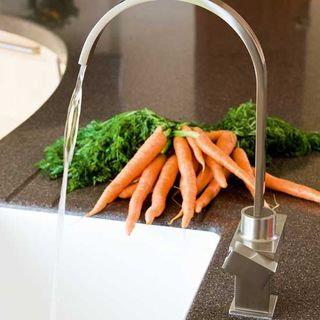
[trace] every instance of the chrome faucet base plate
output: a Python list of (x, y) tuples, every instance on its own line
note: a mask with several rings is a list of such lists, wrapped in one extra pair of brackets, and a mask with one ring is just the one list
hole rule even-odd
[(233, 300), (230, 307), (229, 312), (230, 315), (240, 317), (246, 317), (260, 319), (265, 319), (269, 320), (273, 318), (274, 313), (278, 297), (277, 295), (270, 295), (270, 299), (269, 310), (268, 312), (260, 312), (256, 310), (244, 309), (235, 307), (235, 297)]

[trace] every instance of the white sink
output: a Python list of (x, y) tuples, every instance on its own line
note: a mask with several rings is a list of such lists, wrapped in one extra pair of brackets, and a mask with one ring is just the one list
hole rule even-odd
[[(213, 232), (189, 230), (159, 226), (147, 226), (139, 223), (130, 237), (126, 236), (123, 222), (91, 218), (81, 218), (73, 216), (66, 216), (62, 252), (58, 273), (58, 291), (57, 319), (62, 320), (161, 320), (185, 319), (187, 313), (219, 241), (219, 236)], [(50, 300), (53, 264), (55, 254), (56, 214), (5, 208), (0, 208), (0, 319), (13, 320), (29, 319), (36, 320), (44, 320), (49, 319)]]
[(0, 13), (0, 140), (20, 125), (37, 111), (41, 107), (56, 89), (59, 84), (66, 69), (67, 57), (67, 50), (64, 44), (60, 38), (48, 30), (29, 21), (14, 17), (2, 15)]

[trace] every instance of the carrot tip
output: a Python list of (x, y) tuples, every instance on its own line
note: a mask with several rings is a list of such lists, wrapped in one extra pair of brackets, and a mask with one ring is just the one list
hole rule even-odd
[(151, 225), (153, 223), (154, 219), (154, 217), (148, 216), (146, 216), (145, 219), (146, 224)]
[(131, 224), (126, 223), (126, 227), (125, 225), (127, 235), (130, 236), (135, 226), (135, 223), (129, 223)]
[(222, 183), (222, 185), (220, 185), (222, 189), (223, 187), (224, 189), (227, 188), (228, 185), (227, 182), (226, 183)]
[(167, 224), (170, 225), (172, 225), (174, 221), (173, 220), (172, 218)]
[(185, 229), (188, 227), (189, 223), (190, 222), (183, 222), (182, 220), (181, 226), (184, 230)]
[(202, 207), (197, 207), (196, 205), (195, 210), (196, 213), (201, 213), (202, 209)]
[(187, 228), (192, 218), (190, 218), (186, 219), (186, 216), (183, 216), (182, 220), (181, 227), (185, 229), (186, 228)]
[(97, 214), (97, 212), (93, 211), (91, 211), (87, 213), (86, 212), (85, 217), (91, 217)]

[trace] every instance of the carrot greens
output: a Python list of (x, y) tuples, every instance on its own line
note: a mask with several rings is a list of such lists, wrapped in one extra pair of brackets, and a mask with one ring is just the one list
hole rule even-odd
[[(320, 151), (320, 132), (314, 132), (306, 133), (299, 129), (292, 126), (288, 123), (276, 117), (268, 117), (266, 125), (266, 153), (270, 161), (271, 157), (279, 156), (292, 157), (305, 155), (309, 153), (313, 150)], [(254, 160), (255, 144), (256, 117), (255, 104), (249, 101), (240, 105), (239, 107), (231, 108), (223, 119), (216, 125), (216, 129), (232, 130), (237, 135), (239, 146), (245, 150), (250, 160)]]
[[(190, 136), (196, 132), (182, 130), (183, 124), (192, 127), (199, 127), (205, 131), (218, 130), (229, 130), (234, 132), (238, 139), (238, 146), (243, 148), (249, 156), (250, 160), (254, 160), (256, 119), (255, 104), (249, 101), (236, 108), (231, 108), (221, 121), (213, 125), (200, 124), (196, 122), (173, 121), (160, 116), (146, 108), (135, 111), (131, 111), (118, 114), (103, 122), (93, 121), (83, 128), (79, 129), (74, 157), (69, 170), (68, 192), (90, 185), (112, 180), (125, 166), (156, 128), (161, 126), (167, 137), (167, 145), (162, 152), (166, 153), (172, 145), (172, 136)], [(275, 117), (268, 117), (266, 131), (266, 152), (269, 159), (276, 156), (299, 156), (304, 155), (314, 150), (320, 152), (320, 132), (314, 132), (306, 133)], [(63, 172), (63, 138), (59, 138), (52, 144), (46, 147), (44, 153), (44, 159), (37, 163), (37, 167), (48, 174), (50, 178), (55, 179), (61, 176)]]
[[(121, 113), (116, 115), (104, 122), (93, 121), (83, 128), (79, 129), (73, 160), (69, 169), (68, 192), (90, 185), (111, 180), (119, 173), (149, 136), (153, 133), (158, 126), (169, 132), (171, 128), (175, 127), (175, 122), (166, 119), (156, 114), (148, 109), (144, 108), (139, 110)], [(63, 138), (60, 138), (51, 145), (45, 148), (45, 157), (37, 165), (39, 169), (49, 174), (50, 178), (55, 179), (62, 175), (63, 171)]]

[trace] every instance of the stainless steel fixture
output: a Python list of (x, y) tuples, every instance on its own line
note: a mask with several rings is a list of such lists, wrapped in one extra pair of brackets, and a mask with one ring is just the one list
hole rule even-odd
[(279, 246), (286, 219), (285, 215), (276, 214), (273, 209), (264, 208), (262, 214), (258, 219), (252, 215), (253, 207), (245, 207), (241, 213), (241, 220), (232, 240), (229, 249), (229, 253), (225, 260), (223, 267), (226, 271), (235, 276), (234, 297), (229, 312), (232, 315), (252, 317), (260, 319), (272, 319), (277, 301), (277, 296), (271, 294), (271, 287), (270, 283), (272, 275), (276, 272), (278, 264), (279, 254)]
[[(265, 150), (265, 133), (267, 89), (267, 74), (264, 55), (259, 42), (251, 28), (239, 14), (220, 0), (176, 0), (178, 1), (190, 3), (203, 8), (217, 15), (229, 25), (239, 36), (248, 50), (253, 63), (256, 79), (256, 94), (257, 116), (255, 164), (256, 168), (254, 205), (243, 209), (241, 213), (241, 221), (230, 246), (230, 251), (223, 266), (225, 270), (235, 275), (235, 296), (230, 309), (230, 314), (242, 316), (248, 316), (268, 319), (272, 317), (278, 297), (270, 294), (270, 278), (277, 270), (276, 254), (286, 218), (282, 215), (277, 215), (273, 210), (264, 207)], [(99, 36), (107, 25), (122, 12), (134, 6), (156, 0), (126, 0), (115, 6), (100, 19), (90, 32), (84, 44), (79, 60), (80, 65), (85, 68), (98, 40)]]

